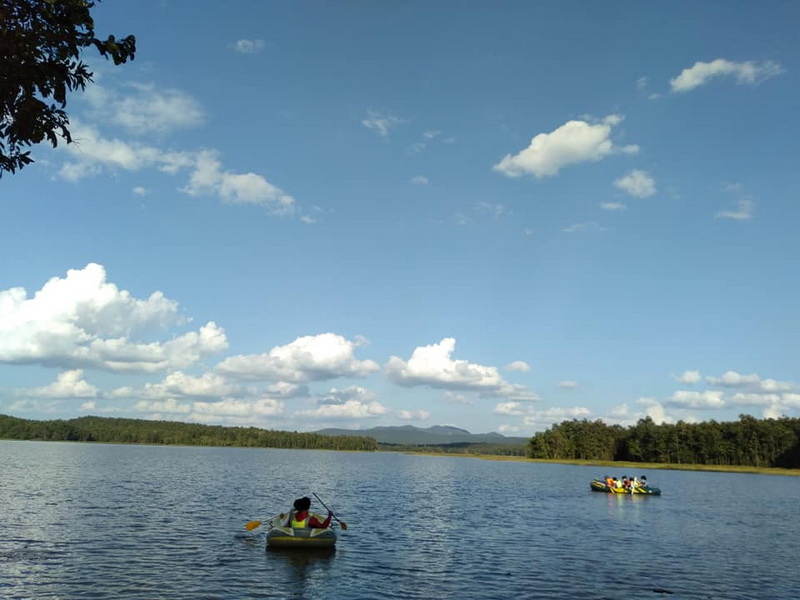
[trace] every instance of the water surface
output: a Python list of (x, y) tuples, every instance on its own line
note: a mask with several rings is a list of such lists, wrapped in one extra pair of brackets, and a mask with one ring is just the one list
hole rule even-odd
[[(661, 497), (608, 495), (588, 491), (591, 478), (607, 474), (591, 467), (397, 454), (0, 441), (0, 597), (12, 599), (219, 599), (228, 598), (323, 599), (415, 599), (594, 598), (791, 599), (799, 597), (800, 524), (797, 519), (800, 479), (793, 477), (674, 471), (646, 471), (649, 480), (665, 492)], [(348, 524), (333, 553), (266, 552), (262, 530), (246, 533), (244, 523), (288, 509), (294, 497), (316, 493)]]

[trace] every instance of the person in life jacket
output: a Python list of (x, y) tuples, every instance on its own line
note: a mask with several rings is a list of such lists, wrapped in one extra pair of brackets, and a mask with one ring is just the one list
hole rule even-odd
[(329, 510), (327, 518), (323, 520), (321, 516), (315, 513), (309, 512), (311, 501), (307, 496), (294, 501), (294, 510), (290, 512), (287, 526), (294, 528), (328, 528), (333, 514)]

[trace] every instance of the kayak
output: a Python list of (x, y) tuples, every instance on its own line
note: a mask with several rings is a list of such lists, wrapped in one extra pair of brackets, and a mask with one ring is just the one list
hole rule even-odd
[(661, 495), (661, 491), (659, 488), (647, 486), (643, 487), (637, 487), (632, 489), (616, 488), (609, 487), (605, 482), (596, 479), (591, 482), (590, 487), (592, 491), (609, 493), (633, 495)]
[(268, 547), (279, 548), (330, 548), (334, 547), (337, 540), (337, 533), (331, 528), (303, 528), (281, 527), (273, 527), (268, 530), (266, 537), (266, 543)]

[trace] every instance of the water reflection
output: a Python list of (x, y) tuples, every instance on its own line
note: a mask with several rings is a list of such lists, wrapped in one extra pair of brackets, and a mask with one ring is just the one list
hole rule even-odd
[(267, 558), (270, 563), (270, 569), (283, 575), (280, 579), (291, 597), (306, 598), (319, 597), (325, 589), (329, 586), (331, 569), (336, 551), (336, 547), (324, 548), (281, 548), (267, 547), (266, 552)]

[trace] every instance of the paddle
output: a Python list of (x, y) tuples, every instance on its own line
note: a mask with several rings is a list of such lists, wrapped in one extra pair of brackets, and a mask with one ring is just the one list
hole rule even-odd
[[(259, 527), (263, 522), (259, 520), (254, 520), (246, 523), (245, 527), (247, 531), (251, 531)], [(282, 513), (277, 515), (271, 519), (265, 522), (272, 524), (271, 523), (276, 520), (282, 520), (286, 518), (286, 514)]]
[(262, 523), (262, 522), (257, 520), (255, 521), (251, 521), (247, 523), (246, 523), (245, 527), (247, 531), (251, 531), (259, 527)]
[(313, 494), (323, 507), (331, 513), (333, 518), (338, 522), (343, 531), (348, 529), (347, 524), (339, 519), (325, 504), (319, 497), (315, 492)]

